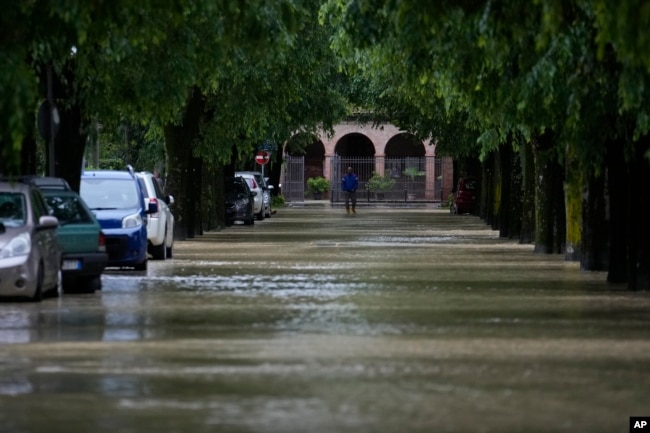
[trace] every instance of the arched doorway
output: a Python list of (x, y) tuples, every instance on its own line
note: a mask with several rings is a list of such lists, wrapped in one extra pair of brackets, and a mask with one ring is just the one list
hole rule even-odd
[(338, 181), (346, 171), (348, 166), (352, 167), (353, 171), (357, 174), (362, 184), (366, 180), (370, 178), (375, 170), (374, 157), (376, 152), (374, 144), (366, 135), (359, 133), (352, 133), (344, 135), (336, 144), (335, 149), (336, 160), (337, 162), (332, 168), (332, 178)]
[(402, 133), (394, 136), (386, 143), (385, 152), (386, 157), (397, 157), (401, 158), (408, 157), (424, 157), (426, 152), (423, 143), (412, 134)]
[(325, 149), (323, 143), (315, 136), (304, 134), (297, 134), (287, 142), (286, 150), (287, 154), (294, 157), (299, 156), (304, 157), (304, 175), (305, 179), (311, 177), (324, 176)]
[(371, 140), (366, 136), (360, 133), (351, 133), (342, 137), (337, 143), (335, 147), (335, 154), (341, 157), (373, 157), (375, 154), (375, 147)]
[(426, 197), (427, 175), (431, 178), (433, 177), (433, 167), (427, 167), (426, 150), (422, 142), (413, 135), (408, 133), (400, 133), (391, 138), (387, 143), (385, 149), (385, 173), (389, 173), (396, 183), (399, 190), (405, 192), (407, 200), (422, 199)]

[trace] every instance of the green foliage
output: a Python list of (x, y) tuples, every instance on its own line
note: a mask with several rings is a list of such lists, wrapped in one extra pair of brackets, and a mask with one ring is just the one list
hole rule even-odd
[(332, 45), (342, 57), (346, 69), (362, 76), (367, 85), (362, 95), (373, 111), (379, 111), (404, 129), (437, 141), (437, 150), (453, 157), (487, 155), (514, 134), (527, 140), (546, 131), (554, 131), (556, 154), (560, 159), (567, 145), (577, 145), (579, 158), (585, 166), (599, 167), (603, 165), (605, 142), (622, 137), (635, 141), (650, 131), (650, 53), (647, 48), (650, 7), (638, 0), (600, 0), (593, 2), (542, 0), (531, 4), (511, 1), (479, 3), (446, 1), (424, 4), (409, 0), (398, 2), (370, 2), (366, 0), (329, 0), (322, 9), (321, 19), (339, 28)]
[(369, 178), (368, 183), (368, 189), (372, 192), (380, 193), (385, 192), (393, 188), (395, 184), (395, 180), (391, 177), (389, 173), (385, 173), (383, 176), (373, 171), (373, 175)]
[(307, 179), (307, 185), (310, 192), (317, 193), (323, 193), (329, 191), (330, 184), (329, 180), (321, 176), (310, 178)]
[(407, 167), (403, 172), (404, 175), (408, 177), (412, 180), (416, 177), (423, 176), (427, 173), (424, 171), (422, 171), (415, 167)]
[(280, 194), (271, 197), (271, 202), (272, 208), (278, 208), (286, 206), (286, 204), (284, 196)]

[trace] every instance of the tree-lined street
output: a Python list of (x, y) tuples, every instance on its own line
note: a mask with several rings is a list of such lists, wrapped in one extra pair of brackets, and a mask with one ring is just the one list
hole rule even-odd
[(556, 255), (533, 254), (533, 246), (502, 238), (475, 216), (454, 216), (439, 208), (359, 208), (357, 216), (344, 216), (344, 210), (327, 206), (282, 209), (263, 224), (235, 226), (176, 244), (174, 260), (151, 262), (147, 272), (107, 271), (102, 292), (49, 299), (40, 304), (8, 303), (0, 309), (0, 428), (4, 433), (77, 432), (413, 432), (626, 432), (630, 415), (648, 415), (650, 340), (650, 296), (605, 282), (602, 273), (580, 271), (579, 266)]

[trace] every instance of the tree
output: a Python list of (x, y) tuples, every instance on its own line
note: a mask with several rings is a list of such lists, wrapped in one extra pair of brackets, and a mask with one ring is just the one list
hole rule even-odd
[[(383, 58), (399, 58), (409, 71), (402, 76), (415, 89), (427, 84), (433, 94), (455, 111), (465, 113), (482, 133), (478, 140), (483, 160), (512, 136), (517, 138), (515, 145), (533, 144), (537, 180), (543, 180), (548, 187), (537, 184), (535, 239), (537, 251), (554, 252), (564, 240), (548, 236), (562, 236), (565, 219), (559, 217), (563, 204), (547, 206), (558, 192), (558, 182), (551, 179), (563, 179), (567, 155), (571, 153), (571, 167), (580, 170), (586, 176), (570, 176), (569, 181), (583, 183), (577, 188), (586, 188), (589, 178), (605, 176), (616, 178), (631, 169), (637, 182), (648, 172), (647, 160), (640, 165), (639, 157), (648, 152), (644, 137), (648, 132), (648, 54), (640, 52), (639, 38), (648, 22), (647, 8), (628, 22), (640, 2), (631, 0), (619, 4), (606, 0), (595, 3), (542, 1), (533, 5), (510, 1), (481, 3), (442, 1), (429, 6), (410, 1), (396, 3), (360, 0), (328, 2), (323, 15), (343, 29), (335, 43), (340, 53), (355, 61), (359, 60), (384, 69), (395, 62), (382, 62)], [(628, 251), (624, 256), (634, 269), (644, 269), (642, 279), (645, 286), (650, 265), (646, 247), (621, 247), (617, 249)], [(623, 144), (626, 167), (605, 166), (606, 144), (612, 140)], [(630, 223), (639, 221), (636, 216), (629, 213), (620, 219)], [(647, 231), (633, 223), (642, 239), (647, 239)], [(419, 98), (418, 92), (408, 92), (404, 97)], [(640, 54), (638, 61), (630, 59), (636, 52)], [(580, 209), (569, 202), (571, 212)], [(600, 213), (600, 206), (587, 206)], [(580, 195), (572, 194), (569, 199), (577, 200)]]
[[(0, 46), (0, 53), (14, 62), (19, 75), (2, 72), (0, 94), (17, 103), (2, 109), (8, 113), (7, 128), (2, 128), (2, 155), (7, 171), (18, 172), (23, 142), (33, 134), (30, 114), (44, 94), (37, 91), (38, 78), (47, 67), (53, 71), (56, 83), (55, 102), (61, 107), (65, 129), (56, 139), (57, 158), (54, 173), (77, 185), (88, 135), (99, 123), (112, 130), (125, 122), (165, 131), (167, 153), (173, 159), (168, 178), (169, 186), (178, 198), (179, 224), (192, 226), (197, 198), (188, 180), (199, 179), (203, 164), (218, 175), (219, 167), (230, 162), (234, 147), (238, 155), (249, 154), (260, 139), (280, 139), (295, 130), (329, 124), (342, 113), (342, 101), (324, 85), (333, 70), (330, 62), (326, 61), (327, 35), (315, 22), (318, 2), (295, 0), (272, 2), (254, 1), (241, 8), (240, 2), (203, 0), (183, 1), (169, 0), (161, 2), (113, 2), (105, 3), (67, 2), (46, 11), (34, 4), (12, 6), (3, 17), (3, 30), (24, 44)], [(44, 33), (24, 31), (32, 28), (48, 30)]]

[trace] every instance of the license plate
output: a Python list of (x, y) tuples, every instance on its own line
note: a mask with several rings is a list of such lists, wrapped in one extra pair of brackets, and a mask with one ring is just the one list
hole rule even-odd
[(64, 260), (62, 266), (62, 270), (76, 270), (81, 268), (81, 264), (80, 260)]

